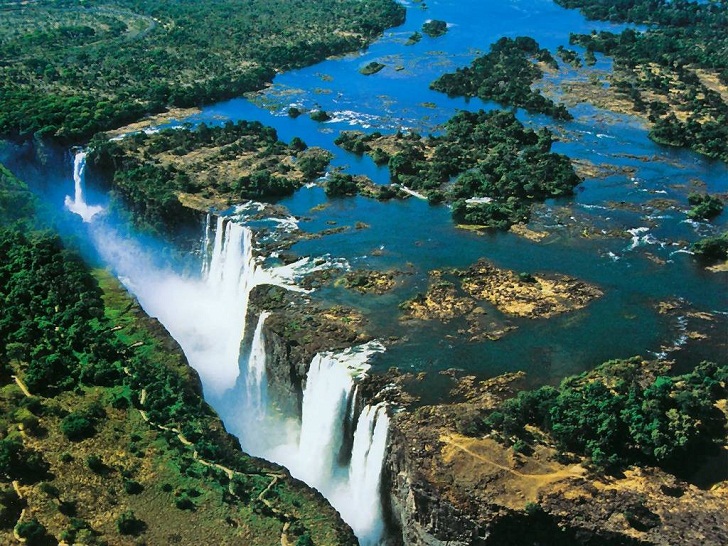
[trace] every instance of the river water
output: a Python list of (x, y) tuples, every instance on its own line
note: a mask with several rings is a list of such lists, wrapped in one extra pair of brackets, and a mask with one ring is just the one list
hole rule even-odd
[[(667, 149), (651, 142), (640, 120), (581, 105), (571, 108), (575, 121), (559, 123), (544, 117), (518, 113), (520, 119), (533, 127), (547, 125), (563, 138), (554, 148), (575, 158), (616, 167), (614, 175), (584, 180), (574, 197), (538, 207), (531, 226), (549, 234), (539, 243), (508, 233), (475, 233), (457, 229), (446, 206), (432, 207), (420, 199), (381, 202), (361, 197), (327, 199), (320, 187), (306, 188), (279, 202), (297, 218), (297, 228), (314, 233), (337, 225), (350, 227), (342, 233), (296, 243), (290, 250), (302, 256), (326, 256), (330, 263), (372, 269), (405, 271), (394, 290), (381, 296), (361, 295), (330, 285), (311, 294), (324, 303), (354, 306), (364, 313), (376, 338), (399, 340), (373, 359), (372, 372), (395, 366), (404, 371), (428, 373), (414, 388), (424, 402), (447, 399), (451, 380), (439, 373), (452, 367), (485, 379), (507, 371), (524, 370), (532, 384), (555, 383), (566, 375), (587, 370), (606, 360), (637, 355), (673, 359), (684, 369), (704, 359), (721, 360), (725, 355), (726, 273), (711, 273), (699, 266), (687, 251), (691, 242), (726, 228), (726, 213), (711, 224), (688, 222), (685, 212), (691, 187), (719, 193), (728, 190), (728, 167), (686, 151)], [(495, 108), (479, 100), (453, 99), (427, 88), (440, 75), (467, 64), (501, 36), (529, 35), (554, 52), (558, 45), (568, 46), (568, 33), (621, 28), (610, 24), (586, 21), (578, 12), (565, 10), (546, 0), (442, 0), (408, 4), (406, 24), (391, 30), (366, 50), (278, 76), (265, 92), (204, 108), (200, 114), (169, 124), (257, 120), (274, 127), (283, 141), (299, 135), (310, 146), (321, 146), (335, 153), (333, 165), (353, 174), (366, 174), (378, 183), (388, 182), (388, 170), (335, 147), (333, 141), (341, 130), (439, 132), (442, 123), (460, 109)], [(556, 272), (572, 275), (602, 288), (604, 296), (577, 312), (546, 320), (512, 319), (489, 307), (489, 316), (517, 327), (498, 341), (470, 342), (460, 321), (450, 323), (401, 321), (400, 302), (426, 290), (431, 269), (464, 268), (481, 258), (519, 272)], [(96, 246), (100, 256), (143, 301), (148, 294), (149, 312), (159, 316), (178, 340), (193, 331), (201, 357), (190, 359), (200, 372), (209, 400), (235, 432), (240, 405), (234, 401), (245, 391), (235, 384), (238, 370), (218, 372), (213, 363), (204, 363), (205, 344), (213, 344), (220, 331), (235, 330), (244, 317), (229, 319), (229, 296), (211, 295), (204, 310), (176, 307), (169, 302), (208, 291), (204, 267), (186, 276), (160, 269), (152, 253), (169, 254), (168, 249), (117, 230), (94, 228), (94, 221), (76, 233)], [(63, 208), (64, 201), (78, 208), (78, 168), (74, 174), (70, 160), (53, 174), (9, 156), (8, 164)], [(407, 46), (406, 39), (430, 18), (448, 21), (448, 34)], [(305, 111), (323, 107), (334, 119), (320, 124), (303, 115), (293, 120), (285, 113), (293, 105)], [(359, 69), (374, 60), (387, 66), (371, 77), (360, 74)], [(87, 198), (95, 218), (105, 197), (92, 191)], [(676, 312), (660, 312), (660, 302), (679, 302)], [(707, 341), (688, 333), (702, 328), (713, 332)], [(668, 200), (670, 206), (644, 207), (657, 199)], [(609, 60), (600, 57), (595, 69), (609, 68)], [(236, 349), (217, 346), (218, 353)], [(369, 227), (355, 230), (358, 221)], [(562, 76), (549, 76), (557, 84)], [(199, 239), (207, 237), (201, 226)]]
[[(446, 207), (431, 207), (418, 199), (383, 203), (360, 197), (328, 200), (320, 188), (306, 189), (280, 202), (302, 220), (300, 228), (316, 232), (335, 225), (353, 227), (344, 233), (298, 243), (292, 250), (303, 255), (331, 254), (347, 260), (352, 266), (410, 271), (394, 293), (382, 296), (358, 296), (339, 289), (322, 290), (322, 298), (363, 308), (380, 335), (407, 339), (391, 348), (379, 362), (382, 369), (394, 365), (406, 370), (438, 372), (453, 366), (484, 377), (508, 371), (526, 370), (535, 383), (556, 381), (565, 375), (586, 370), (605, 360), (636, 355), (651, 357), (684, 341), (685, 323), (657, 311), (658, 302), (677, 299), (702, 311), (726, 313), (725, 274), (706, 273), (685, 251), (690, 243), (726, 224), (725, 214), (712, 225), (688, 223), (684, 212), (691, 183), (715, 193), (728, 190), (728, 168), (692, 153), (658, 146), (647, 139), (647, 130), (638, 119), (580, 105), (571, 109), (576, 120), (565, 123), (519, 113), (520, 119), (534, 126), (547, 125), (564, 138), (554, 148), (575, 158), (629, 170), (605, 178), (584, 180), (573, 199), (549, 203), (535, 217), (534, 225), (547, 228), (551, 235), (539, 244), (508, 233), (480, 235), (457, 230)], [(479, 100), (452, 99), (427, 87), (439, 75), (465, 65), (501, 36), (529, 35), (554, 52), (558, 44), (567, 47), (569, 33), (623, 27), (585, 20), (577, 11), (565, 10), (548, 1), (504, 1), (454, 0), (409, 4), (406, 24), (390, 31), (367, 50), (278, 76), (271, 88), (251, 99), (239, 99), (208, 107), (192, 120), (255, 119), (275, 127), (283, 141), (299, 135), (310, 145), (323, 146), (337, 154), (333, 164), (355, 174), (366, 174), (379, 183), (388, 182), (388, 170), (335, 147), (332, 142), (341, 130), (438, 132), (440, 125), (460, 109), (494, 108)], [(516, 271), (562, 272), (599, 285), (606, 295), (582, 311), (546, 321), (512, 320), (519, 328), (497, 342), (467, 343), (457, 331), (463, 324), (402, 324), (396, 304), (426, 289), (429, 269), (467, 266), (482, 257)], [(720, 358), (724, 345), (688, 343), (689, 347), (668, 354), (687, 367), (704, 358)], [(445, 36), (405, 46), (406, 39), (429, 19), (445, 19), (449, 28)], [(334, 116), (331, 122), (316, 123), (304, 115), (292, 120), (285, 114), (291, 105), (304, 110), (322, 108)], [(624, 237), (581, 237), (581, 223), (620, 232)], [(431, 373), (433, 385), (421, 389), (426, 400), (439, 398), (437, 373)], [(373, 60), (387, 65), (375, 75), (363, 76), (357, 71)], [(674, 201), (667, 211), (639, 208), (657, 198)], [(608, 69), (610, 60), (600, 57), (595, 69)], [(352, 229), (357, 221), (367, 223), (369, 229)]]

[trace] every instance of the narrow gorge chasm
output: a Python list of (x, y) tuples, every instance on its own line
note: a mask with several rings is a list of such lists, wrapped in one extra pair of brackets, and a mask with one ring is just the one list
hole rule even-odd
[[(320, 491), (341, 514), (364, 546), (380, 545), (386, 538), (380, 483), (387, 447), (390, 408), (383, 402), (371, 405), (360, 394), (359, 383), (366, 378), (373, 358), (386, 349), (380, 342), (336, 328), (320, 331), (317, 342), (302, 346), (285, 335), (293, 316), (306, 318), (310, 305), (299, 282), (306, 273), (340, 265), (332, 261), (303, 259), (275, 266), (264, 265), (266, 257), (256, 255), (254, 230), (245, 224), (246, 208), (239, 208), (226, 215), (204, 215), (197, 274), (181, 274), (170, 268), (159, 267), (142, 245), (126, 238), (104, 221), (101, 207), (87, 204), (84, 197), (85, 151), (77, 152), (74, 159), (75, 196), (66, 198), (66, 207), (87, 222), (97, 251), (149, 314), (158, 318), (182, 347), (190, 363), (200, 375), (207, 398), (246, 452), (285, 466), (297, 478)], [(277, 308), (265, 309), (265, 297), (274, 291)], [(291, 315), (288, 306), (302, 307)], [(251, 296), (259, 296), (251, 307)]]

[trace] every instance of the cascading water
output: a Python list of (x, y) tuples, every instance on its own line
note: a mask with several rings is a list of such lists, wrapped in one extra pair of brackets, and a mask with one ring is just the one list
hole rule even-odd
[[(240, 347), (245, 334), (249, 295), (254, 286), (265, 283), (303, 292), (295, 283), (302, 274), (324, 268), (342, 266), (326, 260), (314, 262), (306, 258), (284, 266), (268, 269), (261, 267), (254, 259), (252, 229), (220, 215), (215, 222), (209, 214), (206, 220), (199, 277), (183, 276), (170, 269), (159, 269), (146, 248), (124, 237), (103, 222), (93, 222), (90, 231), (98, 251), (149, 314), (158, 318), (181, 345), (190, 363), (200, 374), (206, 393), (213, 403), (237, 384), (243, 386), (241, 399), (236, 405), (236, 412), (245, 414), (244, 423), (227, 423), (240, 437), (244, 449), (285, 465), (296, 475), (321, 491), (351, 524), (363, 546), (380, 543), (383, 531), (379, 482), (386, 444), (388, 418), (384, 405), (360, 408), (355, 381), (369, 369), (367, 361), (372, 354), (384, 350), (381, 345), (373, 343), (336, 353), (319, 353), (312, 363), (303, 395), (302, 416), (276, 416), (268, 404), (263, 328), (268, 314), (260, 315), (249, 349)], [(86, 155), (80, 151), (74, 161), (75, 199), (66, 198), (66, 207), (89, 223), (101, 211), (101, 207), (88, 206), (83, 199), (83, 179)], [(290, 219), (282, 227), (290, 228)]]
[(372, 406), (367, 405), (360, 413), (355, 431), (348, 477), (350, 497), (341, 509), (344, 517), (357, 532), (362, 546), (376, 544), (381, 538), (384, 531), (380, 491), (382, 466), (386, 454), (389, 419), (385, 403)]
[(94, 216), (103, 211), (103, 207), (96, 205), (88, 205), (85, 200), (84, 191), (84, 176), (86, 164), (86, 151), (78, 151), (74, 157), (74, 168), (73, 172), (74, 184), (74, 199), (67, 195), (65, 198), (64, 203), (67, 209), (80, 216), (84, 222), (91, 222)]
[[(269, 445), (257, 454), (289, 467), (292, 474), (322, 492), (351, 526), (363, 546), (373, 546), (381, 542), (384, 530), (380, 492), (380, 478), (386, 450), (389, 419), (385, 404), (361, 407), (357, 382), (369, 370), (368, 360), (373, 354), (385, 350), (381, 344), (373, 342), (337, 353), (329, 352), (317, 354), (310, 365), (303, 394), (301, 419), (292, 426), (277, 426), (278, 430), (285, 431), (273, 445)], [(249, 449), (244, 437), (241, 438), (244, 449)], [(248, 368), (252, 366), (252, 350)]]
[(267, 406), (268, 402), (267, 395), (266, 351), (264, 342), (263, 331), (263, 326), (270, 313), (264, 312), (260, 315), (253, 337), (250, 350), (250, 354), (245, 369), (245, 378), (244, 376), (246, 400), (245, 401), (246, 409), (253, 418), (259, 422), (263, 420), (267, 411)]

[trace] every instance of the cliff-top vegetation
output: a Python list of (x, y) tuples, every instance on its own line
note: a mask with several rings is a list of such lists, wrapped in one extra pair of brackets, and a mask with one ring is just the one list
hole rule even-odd
[(103, 134), (91, 141), (89, 159), (93, 171), (108, 178), (114, 197), (121, 198), (130, 211), (138, 225), (158, 229), (164, 226), (172, 228), (185, 217), (183, 206), (204, 210), (214, 207), (221, 209), (246, 199), (265, 200), (289, 195), (304, 184), (322, 175), (330, 160), (332, 154), (319, 148), (309, 148), (301, 139), (295, 137), (287, 144), (279, 140), (275, 130), (258, 122), (229, 122), (219, 126), (209, 126), (203, 123), (193, 129), (189, 127), (165, 130), (155, 134), (137, 133), (119, 141), (107, 140)]

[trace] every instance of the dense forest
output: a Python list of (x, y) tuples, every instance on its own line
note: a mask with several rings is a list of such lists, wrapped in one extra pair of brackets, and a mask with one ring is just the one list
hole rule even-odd
[(580, 182), (568, 157), (551, 152), (553, 141), (551, 132), (544, 128), (537, 131), (525, 128), (510, 111), (472, 112), (462, 111), (446, 122), (443, 136), (424, 138), (415, 133), (383, 137), (379, 134), (363, 135), (359, 133), (343, 132), (337, 140), (337, 144), (350, 151), (370, 154), (376, 163), (388, 165), (393, 182), (425, 193), (432, 204), (443, 201), (452, 202), (455, 221), (501, 229), (506, 229), (515, 223), (528, 220), (531, 202), (571, 195), (575, 186)]
[(279, 140), (275, 130), (258, 122), (239, 121), (211, 127), (203, 123), (193, 129), (189, 127), (165, 130), (151, 135), (141, 132), (120, 141), (108, 140), (103, 134), (91, 140), (88, 162), (94, 172), (109, 178), (113, 197), (120, 198), (131, 211), (137, 224), (157, 230), (162, 227), (173, 228), (186, 217), (179, 195), (187, 194), (203, 199), (206, 206), (226, 207), (235, 202), (251, 199), (262, 200), (279, 198), (292, 193), (302, 185), (322, 175), (331, 158), (329, 153), (319, 149), (309, 149), (300, 138), (294, 138), (288, 145)]
[(707, 363), (701, 364), (688, 374), (675, 376), (660, 375), (659, 371), (649, 370), (639, 357), (631, 360), (607, 362), (594, 371), (564, 379), (558, 388), (547, 386), (531, 391), (522, 391), (480, 420), (463, 420), (459, 426), (465, 433), (476, 434), (489, 431), (518, 450), (528, 450), (536, 439), (528, 427), (537, 427), (550, 435), (560, 450), (587, 456), (597, 469), (614, 471), (633, 464), (656, 465), (683, 475), (695, 470), (705, 459), (726, 443), (726, 416), (714, 404), (727, 396), (728, 367)]
[(31, 3), (3, 3), (0, 24), (0, 134), (22, 135), (35, 133), (68, 142), (80, 142), (98, 131), (109, 129), (172, 106), (189, 107), (243, 95), (271, 80), (276, 71), (311, 64), (333, 54), (360, 49), (388, 27), (403, 23), (405, 8), (392, 0), (319, 0), (315, 3), (285, 0), (255, 0), (244, 2), (234, 0), (159, 2), (148, 0), (119, 0), (111, 7), (102, 0), (42, 0)]
[(544, 74), (536, 62), (542, 62), (552, 67), (558, 66), (553, 57), (548, 50), (540, 48), (536, 41), (529, 37), (518, 37), (514, 39), (503, 37), (490, 46), (490, 52), (475, 59), (469, 67), (460, 68), (454, 73), (445, 74), (431, 84), (431, 88), (454, 96), (477, 97), (485, 101), (494, 101), (504, 106), (519, 107), (533, 113), (544, 113), (561, 120), (569, 120), (573, 118), (562, 104), (557, 104), (542, 95), (539, 90), (531, 90), (531, 84), (540, 79)]
[(556, 0), (558, 4), (570, 8), (580, 8), (588, 18), (652, 25), (642, 33), (628, 28), (621, 33), (603, 32), (571, 36), (571, 43), (582, 45), (591, 56), (597, 51), (615, 59), (613, 85), (618, 91), (633, 100), (635, 111), (646, 114), (653, 124), (650, 137), (658, 143), (689, 148), (713, 158), (728, 161), (728, 105), (719, 91), (719, 86), (728, 84), (728, 15), (723, 2), (699, 2), (656, 0), (608, 1)]
[(10, 543), (14, 532), (31, 546), (67, 543), (101, 544), (138, 543), (225, 543), (230, 540), (272, 546), (284, 539), (292, 544), (333, 543), (352, 544), (353, 536), (337, 519), (317, 494), (287, 480), (280, 470), (243, 455), (236, 440), (229, 436), (202, 397), (200, 382), (167, 332), (153, 319), (149, 319), (109, 273), (89, 270), (78, 254), (65, 247), (56, 233), (29, 230), (18, 221), (30, 223), (33, 203), (24, 184), (0, 167), (2, 222), (14, 221), (14, 227), (0, 227), (0, 359), (0, 543)]
[(17, 222), (23, 223), (32, 216), (35, 211), (36, 199), (26, 185), (15, 177), (4, 165), (0, 164), (0, 225), (8, 225)]

